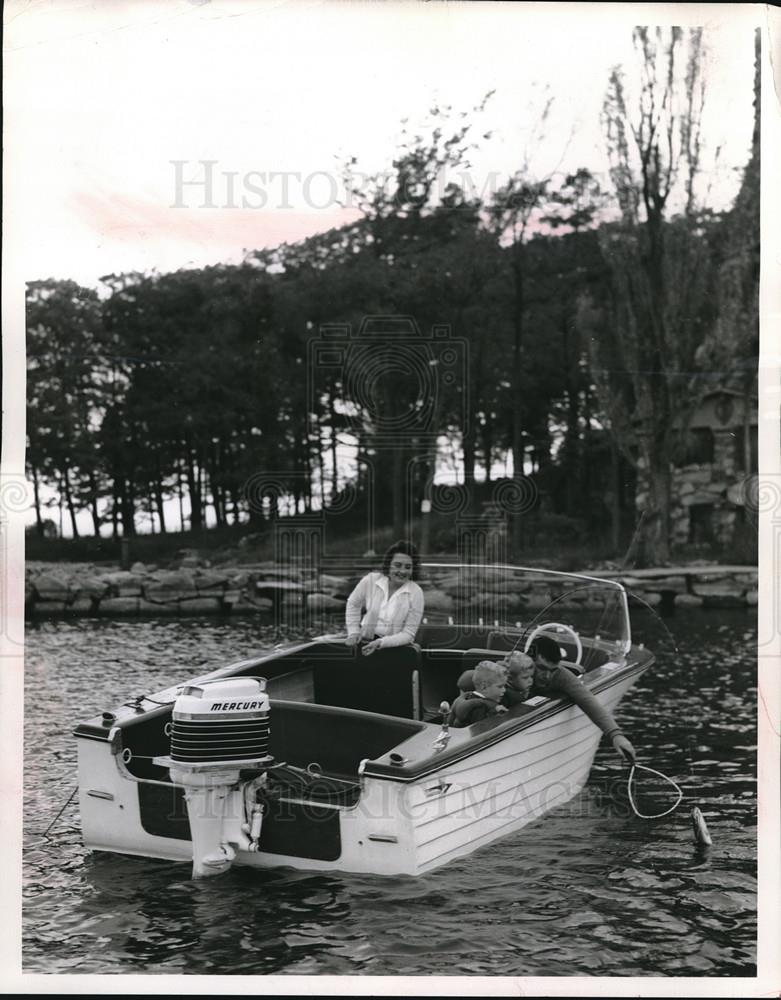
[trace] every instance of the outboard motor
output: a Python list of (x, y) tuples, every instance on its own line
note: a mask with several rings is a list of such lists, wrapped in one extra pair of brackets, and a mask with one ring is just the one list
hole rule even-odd
[[(268, 754), (270, 730), (269, 717), (270, 704), (264, 678), (227, 678), (187, 685), (173, 706), (170, 756), (155, 758), (154, 763), (169, 768), (172, 783), (184, 787), (193, 847), (193, 878), (219, 874), (229, 869), (238, 849), (250, 851), (258, 850), (263, 808), (257, 803), (257, 791), (267, 780), (263, 769), (274, 761)], [(240, 773), (244, 770), (258, 771), (250, 780), (240, 783)]]

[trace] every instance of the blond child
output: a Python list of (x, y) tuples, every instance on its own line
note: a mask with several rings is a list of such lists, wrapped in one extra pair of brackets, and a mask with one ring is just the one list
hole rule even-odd
[(505, 693), (502, 699), (502, 704), (509, 708), (526, 701), (529, 696), (534, 679), (535, 667), (534, 660), (524, 652), (514, 651), (503, 661), (507, 671), (507, 683)]
[[(507, 673), (503, 664), (486, 660), (479, 662), (472, 673), (471, 682), (475, 689), (463, 691), (454, 702), (450, 713), (449, 724), (456, 728), (468, 726), (491, 716), (508, 711), (501, 701), (505, 692)], [(458, 683), (464, 679), (463, 674)]]

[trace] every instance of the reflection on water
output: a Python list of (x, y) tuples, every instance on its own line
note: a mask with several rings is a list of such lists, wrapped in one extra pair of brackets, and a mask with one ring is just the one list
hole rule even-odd
[[(675, 778), (686, 795), (680, 809), (661, 821), (642, 821), (632, 814), (626, 799), (626, 772), (611, 750), (600, 749), (588, 786), (579, 797), (512, 836), (421, 878), (386, 878), (275, 870), (233, 870), (219, 879), (191, 882), (188, 865), (83, 851), (75, 802), (66, 808), (46, 840), (41, 836), (76, 784), (73, 724), (117, 703), (268, 648), (280, 637), (248, 621), (44, 622), (29, 627), (26, 671), (25, 768), (24, 968), (27, 972), (406, 975), (754, 976), (756, 924), (755, 621), (746, 612), (687, 611), (665, 621), (679, 646), (676, 652), (657, 619), (640, 615), (634, 624), (637, 637), (659, 652), (659, 663), (626, 697), (617, 715), (646, 763)], [(688, 813), (696, 803), (705, 816), (715, 844), (707, 853), (694, 847)]]

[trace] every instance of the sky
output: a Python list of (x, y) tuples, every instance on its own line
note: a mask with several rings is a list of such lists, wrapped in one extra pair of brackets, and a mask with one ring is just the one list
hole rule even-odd
[[(541, 175), (586, 166), (603, 177), (607, 167), (599, 115), (611, 66), (632, 64), (631, 26), (665, 17), (665, 7), (636, 4), (523, 4), (286, 2), (246, 0), (10, 0), (5, 9), (5, 132), (13, 156), (5, 174), (15, 209), (14, 259), (24, 280), (67, 277), (94, 286), (103, 274), (241, 261), (244, 250), (298, 240), (356, 217), (356, 210), (339, 206), (339, 164), (353, 155), (361, 172), (387, 170), (405, 117), (413, 129), (424, 123), (436, 103), (468, 112), (494, 91), (483, 114), (472, 116), (479, 145), (464, 183), (483, 191), (525, 162)], [(759, 10), (745, 5), (675, 4), (676, 21), (705, 24), (709, 52), (706, 115), (706, 161), (715, 203), (729, 204), (750, 146), (753, 60), (752, 24)], [(533, 139), (534, 127), (548, 95), (554, 99), (542, 141)]]
[[(356, 170), (365, 174), (388, 171), (406, 119), (412, 133), (432, 122), (431, 108), (450, 106), (454, 116), (466, 112), (476, 144), (466, 173), (455, 179), (472, 192), (489, 192), (525, 163), (537, 177), (587, 167), (608, 184), (605, 144), (600, 115), (610, 69), (621, 64), (632, 87), (632, 25), (671, 22), (705, 26), (707, 93), (704, 127), (704, 162), (711, 203), (724, 208), (734, 197), (748, 155), (753, 121), (753, 30), (760, 8), (741, 5), (375, 3), (302, 0), (10, 0), (5, 4), (4, 78), (6, 288), (23, 311), (24, 281), (64, 277), (99, 288), (101, 275), (240, 262), (246, 250), (294, 242), (356, 218), (357, 209), (344, 204), (340, 165), (354, 157)], [(7, 378), (6, 400), (23, 415), (23, 389)], [(23, 469), (23, 442), (14, 434), (8, 453), (18, 450), (17, 466)], [(550, 114), (540, 131), (540, 115), (550, 98)], [(473, 111), (492, 92), (482, 112)]]

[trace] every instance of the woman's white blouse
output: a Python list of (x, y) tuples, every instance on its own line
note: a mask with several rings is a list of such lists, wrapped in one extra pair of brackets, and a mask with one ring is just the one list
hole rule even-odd
[[(381, 573), (373, 572), (363, 577), (348, 598), (346, 608), (346, 623), (348, 635), (360, 634), (364, 639), (370, 640), (379, 634), (381, 647), (399, 646), (413, 642), (424, 612), (424, 594), (416, 582), (408, 581), (389, 596), (388, 577)], [(361, 615), (365, 607), (365, 614)]]

